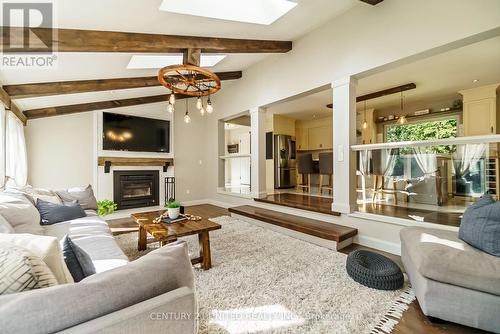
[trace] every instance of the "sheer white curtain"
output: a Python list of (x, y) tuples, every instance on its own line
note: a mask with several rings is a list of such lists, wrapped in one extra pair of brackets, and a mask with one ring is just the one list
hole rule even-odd
[(478, 161), (482, 158), (485, 153), (488, 146), (487, 144), (468, 144), (464, 145), (458, 145), (456, 151), (453, 155), (455, 171), (459, 176), (463, 176), (465, 174), (469, 171), (475, 171), (476, 166)]
[(414, 147), (414, 156), (417, 163), (420, 168), (426, 176), (433, 174), (437, 171), (437, 157), (435, 153), (428, 153), (426, 147)]
[(27, 174), (28, 170), (27, 163), (27, 155), (25, 138), (24, 133), (24, 127), (21, 121), (11, 112), (7, 112), (5, 126), (5, 176), (10, 178), (18, 186), (24, 186), (27, 182)]
[(359, 156), (359, 171), (361, 175), (368, 176), (370, 173), (370, 171), (371, 151), (365, 150), (358, 152)]

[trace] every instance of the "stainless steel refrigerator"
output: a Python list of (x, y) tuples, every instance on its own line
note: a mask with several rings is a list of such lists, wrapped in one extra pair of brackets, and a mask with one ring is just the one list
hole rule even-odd
[(292, 188), (296, 186), (296, 144), (295, 137), (284, 135), (274, 135), (274, 159), (275, 175), (274, 179), (275, 189)]

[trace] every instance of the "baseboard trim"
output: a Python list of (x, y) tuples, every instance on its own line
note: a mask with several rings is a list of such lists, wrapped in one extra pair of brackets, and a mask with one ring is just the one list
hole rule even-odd
[(375, 238), (362, 235), (358, 235), (354, 237), (354, 243), (360, 244), (360, 245), (368, 247), (387, 252), (393, 254), (397, 255), (401, 255), (401, 245), (397, 243), (394, 243)]
[(331, 205), (332, 211), (341, 213), (342, 214), (350, 214), (355, 209), (348, 204), (344, 204), (332, 203), (332, 207)]

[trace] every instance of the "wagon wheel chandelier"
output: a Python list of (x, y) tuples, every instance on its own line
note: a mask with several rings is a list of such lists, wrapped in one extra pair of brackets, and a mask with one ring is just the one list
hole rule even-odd
[[(171, 91), (169, 98), (169, 103), (167, 108), (168, 112), (173, 113), (175, 109), (176, 94), (192, 97), (197, 97), (196, 107), (204, 117), (205, 113), (211, 114), (214, 111), (210, 96), (218, 91), (221, 87), (221, 82), (219, 77), (214, 73), (210, 71), (194, 65), (170, 65), (159, 70), (158, 77), (159, 82), (165, 87)], [(186, 100), (186, 112), (183, 120), (187, 123), (191, 121), (188, 110)], [(202, 99), (207, 96), (206, 104)]]

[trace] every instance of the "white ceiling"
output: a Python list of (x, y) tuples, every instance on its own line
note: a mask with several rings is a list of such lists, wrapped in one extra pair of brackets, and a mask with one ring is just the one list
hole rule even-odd
[[(412, 82), (416, 84), (417, 88), (404, 92), (405, 105), (419, 101), (433, 101), (440, 98), (459, 97), (457, 91), (461, 90), (500, 82), (500, 36), (421, 60), (370, 76), (359, 79), (357, 95), (362, 95)], [(267, 109), (274, 113), (282, 114), (299, 119), (311, 119), (315, 116), (319, 117), (328, 115), (331, 110), (324, 106), (332, 102), (332, 91), (329, 89), (324, 91), (274, 105)], [(400, 94), (394, 94), (367, 101), (368, 108), (382, 109), (400, 105)], [(363, 104), (358, 102), (358, 109), (363, 109)], [(475, 78), (478, 82), (472, 83)]]
[[(63, 28), (180, 35), (256, 39), (294, 40), (329, 21), (334, 17), (357, 5), (364, 5), (358, 0), (298, 0), (298, 5), (285, 15), (269, 26), (228, 21), (164, 12), (159, 10), (161, 0), (65, 0), (56, 2), (56, 27)], [(126, 69), (132, 54), (116, 53), (58, 53), (57, 67), (50, 69), (0, 69), (0, 81), (2, 85), (42, 82), (146, 76), (153, 76), (157, 74), (157, 69)], [(108, 100), (118, 95), (126, 97), (156, 95), (161, 90), (157, 88), (131, 89), (120, 92), (105, 92), (74, 94), (62, 96), (25, 99), (17, 100), (23, 110), (39, 107)], [(267, 57), (270, 54), (230, 54), (210, 70), (217, 72), (244, 70)], [(225, 80), (223, 86), (231, 83)]]

